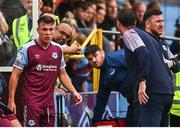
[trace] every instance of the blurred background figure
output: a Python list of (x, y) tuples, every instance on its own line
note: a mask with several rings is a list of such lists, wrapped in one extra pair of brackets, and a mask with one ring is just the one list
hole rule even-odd
[(96, 0), (96, 6), (99, 7), (104, 8), (102, 9), (106, 10), (106, 1), (104, 0)]
[[(41, 9), (42, 13), (49, 13), (54, 14), (55, 13), (56, 5), (56, 0), (41, 0), (43, 1), (43, 5)], [(55, 16), (56, 18), (56, 24), (59, 24), (60, 22), (59, 16)]]
[(55, 10), (54, 7), (55, 9), (54, 4), (54, 0), (41, 0), (43, 1), (43, 5), (41, 9), (42, 12), (50, 13), (54, 13)]
[(75, 3), (74, 2), (73, 10), (72, 8), (72, 12), (74, 15), (75, 19), (77, 23), (77, 27), (80, 28), (85, 28), (86, 27), (85, 20), (84, 4), (84, 3), (85, 2), (79, 1)]
[(129, 9), (132, 9), (132, 6), (130, 2), (129, 1), (125, 1), (120, 5), (123, 6), (119, 8)]
[(0, 34), (6, 34), (8, 32), (9, 28), (8, 24), (7, 23), (1, 10), (0, 11), (0, 21), (1, 19), (0, 26)]
[(15, 54), (16, 53), (16, 49), (12, 41), (7, 34), (7, 33), (9, 29), (9, 27), (3, 14), (0, 9), (0, 63), (1, 61), (0, 66), (7, 66), (8, 63)]
[(97, 28), (101, 28), (102, 26), (101, 25), (103, 22), (105, 18), (106, 14), (106, 10), (105, 9), (101, 7), (97, 7), (96, 12), (96, 18), (95, 16), (96, 24)]
[(160, 3), (158, 1), (154, 0), (153, 0), (149, 2), (147, 6), (147, 9), (160, 9)]
[(77, 29), (78, 27), (77, 22), (75, 18), (73, 13), (70, 11), (66, 12), (66, 13), (64, 17), (61, 21), (61, 23), (66, 23), (70, 25), (72, 29), (72, 35), (75, 34), (78, 30)]
[[(106, 16), (102, 24), (101, 25), (102, 29), (104, 30), (113, 31), (117, 31), (116, 22), (116, 20), (118, 12), (118, 5), (116, 0), (106, 0)], [(110, 46), (111, 44), (112, 49), (115, 49), (115, 45), (117, 42), (117, 40), (116, 35), (112, 34), (114, 35), (110, 34), (106, 34), (105, 37), (109, 40)]]
[(55, 13), (56, 5), (56, 0), (42, 0), (43, 2), (43, 6), (41, 10), (43, 11), (41, 12), (53, 13), (54, 14)]
[[(103, 23), (102, 24), (102, 29), (104, 30), (115, 31), (117, 30), (116, 25), (116, 19), (118, 12), (118, 8), (117, 1), (115, 0), (106, 0), (106, 16)], [(110, 41), (114, 41), (115, 39), (115, 35), (105, 35), (108, 39)]]
[[(33, 34), (32, 31), (32, 0), (23, 0), (21, 1), (23, 5), (27, 12), (26, 14), (20, 17), (13, 20), (12, 31), (13, 29), (13, 37), (15, 44), (17, 48), (18, 49), (19, 49), (30, 40), (31, 40)], [(42, 0), (38, 0), (38, 6), (39, 14), (41, 14), (41, 9), (43, 5)]]
[(85, 27), (89, 28), (93, 28), (91, 29), (95, 28), (95, 19), (96, 9), (96, 5), (92, 2), (85, 2), (84, 8), (85, 16), (85, 21), (84, 19), (86, 26)]
[[(171, 52), (175, 55), (175, 54), (179, 54), (180, 52), (180, 41), (175, 41), (171, 44), (170, 48)], [(174, 35), (176, 37), (180, 37), (180, 18), (179, 16), (176, 20), (175, 25), (176, 29)]]
[(144, 30), (145, 28), (145, 27), (143, 19), (144, 14), (146, 10), (146, 6), (144, 2), (138, 1), (140, 2), (135, 2), (133, 6), (133, 10), (135, 14), (136, 20), (136, 27), (137, 27)]
[[(75, 87), (75, 89), (79, 92), (83, 92), (92, 91), (92, 82), (88, 81), (91, 74), (92, 68), (93, 67), (89, 65), (89, 61), (85, 58), (81, 58), (83, 59), (72, 59), (68, 60), (67, 65), (68, 65), (67, 68), (68, 72), (69, 70), (68, 74), (70, 75), (72, 82)], [(69, 45), (70, 46), (75, 42), (79, 43), (79, 45), (82, 45), (83, 43), (86, 39), (87, 38), (86, 35), (85, 35), (81, 33), (78, 32), (73, 35)], [(80, 52), (83, 53), (83, 51)]]
[(23, 6), (21, 2), (23, 0), (0, 0), (0, 8), (3, 13), (8, 25), (10, 29), (8, 30), (7, 34), (9, 37), (12, 35), (12, 31), (11, 27), (12, 29), (12, 24), (14, 19), (23, 15), (27, 12), (26, 11)]
[(61, 45), (63, 49), (63, 53), (65, 54), (69, 54), (78, 53), (80, 52), (81, 48), (79, 44), (80, 43), (75, 42), (70, 46), (68, 46), (68, 42), (71, 40), (72, 34), (72, 29), (70, 25), (66, 23), (60, 23), (60, 24), (56, 26), (56, 28), (55, 32), (53, 36), (53, 40)]

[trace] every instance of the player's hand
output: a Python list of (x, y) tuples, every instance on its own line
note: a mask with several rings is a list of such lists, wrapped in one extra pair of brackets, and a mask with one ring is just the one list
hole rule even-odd
[(138, 99), (140, 104), (146, 104), (147, 103), (149, 98), (147, 94), (146, 93), (146, 85), (145, 81), (141, 81), (139, 84), (138, 95)]
[(79, 54), (81, 50), (81, 45), (75, 40), (70, 47), (71, 47), (72, 53), (78, 53)]
[(77, 105), (81, 103), (82, 101), (82, 97), (78, 92), (74, 92), (76, 93), (73, 93), (73, 97), (76, 103), (75, 105)]
[(16, 113), (16, 105), (14, 101), (8, 101), (8, 107), (15, 115)]

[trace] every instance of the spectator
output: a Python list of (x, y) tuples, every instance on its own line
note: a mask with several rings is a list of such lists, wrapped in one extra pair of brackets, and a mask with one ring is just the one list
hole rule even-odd
[[(88, 60), (85, 58), (81, 58), (83, 59), (71, 59), (68, 61), (69, 67), (70, 65), (69, 73), (71, 74), (71, 78), (72, 82), (75, 87), (75, 89), (79, 92), (84, 92), (89, 89), (88, 88), (88, 87), (88, 86), (92, 86), (86, 83), (88, 82), (86, 82), (88, 77), (90, 77), (90, 74), (92, 70), (91, 71), (92, 67), (89, 64)], [(71, 44), (70, 45), (74, 43), (74, 42), (78, 42), (81, 46), (82, 45), (84, 41), (85, 41), (87, 37), (83, 34), (79, 33), (77, 33), (73, 35), (71, 40)], [(89, 87), (90, 89), (91, 88), (93, 87)]]
[(103, 22), (105, 18), (106, 12), (103, 8), (99, 7), (97, 7), (95, 21), (96, 19), (96, 24), (97, 28), (102, 28), (101, 25)]
[(0, 34), (2, 34), (2, 35), (7, 33), (9, 29), (9, 27), (6, 21), (2, 12), (1, 10), (0, 13), (0, 22), (1, 20), (0, 25)]
[(15, 49), (13, 42), (11, 40), (7, 35), (7, 33), (9, 29), (9, 27), (6, 21), (2, 12), (0, 10), (0, 63), (1, 61), (0, 66), (6, 66), (10, 60), (14, 55), (16, 51), (16, 47)]
[(85, 20), (84, 21), (86, 25), (85, 27), (88, 28), (93, 28), (91, 29), (95, 28), (95, 21), (96, 9), (96, 5), (94, 3), (90, 2), (85, 2), (84, 8), (85, 16)]
[(53, 39), (60, 44), (63, 50), (64, 55), (65, 54), (68, 54), (79, 53), (81, 49), (80, 45), (78, 44), (80, 43), (75, 42), (70, 46), (68, 46), (68, 40), (69, 42), (72, 36), (72, 29), (70, 25), (66, 23), (59, 23), (61, 24), (57, 25), (55, 32), (53, 36)]
[[(30, 40), (31, 40), (33, 34), (32, 31), (32, 0), (22, 0), (23, 5), (27, 12), (27, 14), (18, 18), (14, 19), (12, 27), (13, 31), (13, 36), (15, 44), (17, 48), (18, 49), (19, 49)], [(43, 4), (42, 1), (43, 0), (37, 0), (39, 1), (38, 6), (39, 12), (40, 14), (40, 9), (41, 9)]]
[[(128, 9), (132, 9), (132, 6), (130, 2), (128, 1), (124, 1), (119, 8)], [(122, 6), (122, 7), (121, 8), (121, 6)]]
[[(154, 37), (147, 33), (142, 30), (135, 27), (135, 16), (132, 10), (120, 10), (118, 17), (117, 25), (119, 29), (123, 34), (123, 38), (125, 45), (126, 60), (128, 68), (130, 74), (130, 78), (133, 83), (134, 87), (133, 87), (135, 99), (139, 101), (140, 105), (140, 119), (142, 127), (151, 127), (168, 126), (168, 113), (172, 104), (173, 96), (173, 82), (172, 78), (169, 73), (170, 73), (167, 65), (165, 64), (162, 50), (162, 47)], [(145, 23), (148, 24), (149, 20), (147, 19)]]
[(54, 12), (54, 10), (53, 7), (54, 9), (53, 4), (53, 0), (43, 0), (43, 4), (42, 9), (41, 7), (42, 12), (48, 13), (52, 13), (53, 15)]
[(25, 82), (24, 82), (22, 98), (24, 109), (24, 118), (25, 116), (24, 122), (25, 126), (38, 127), (42, 126), (46, 126), (53, 127), (54, 125), (55, 114), (54, 105), (53, 94), (56, 82), (58, 76), (62, 83), (72, 94), (77, 104), (82, 101), (82, 97), (77, 92), (74, 88), (69, 77), (66, 72), (65, 68), (65, 64), (63, 54), (60, 46), (56, 43), (51, 41), (56, 26), (55, 19), (50, 16), (46, 15), (42, 15), (38, 20), (38, 26), (37, 31), (40, 36), (36, 39), (32, 40), (28, 43), (24, 45), (20, 51), (18, 52), (17, 57), (13, 66), (14, 66), (11, 76), (9, 84), (9, 94), (8, 107), (16, 114), (16, 106), (14, 101), (16, 88), (17, 88), (18, 78), (23, 71)]
[[(19, 17), (23, 15), (25, 15), (26, 12), (21, 2), (21, 0), (0, 0), (1, 1), (0, 4), (1, 11), (3, 12), (4, 16), (9, 27), (10, 28), (12, 28), (12, 24), (14, 19)], [(8, 29), (8, 32), (6, 34), (10, 37), (12, 34), (12, 29)]]
[(160, 9), (160, 3), (158, 1), (154, 0), (152, 0), (152, 2), (151, 0), (147, 6), (147, 10), (150, 9)]
[(72, 35), (76, 33), (77, 31), (77, 26), (78, 28), (76, 20), (72, 12), (68, 11), (65, 15), (65, 16), (61, 21), (61, 23), (66, 23), (70, 25), (72, 29)]
[[(175, 41), (171, 44), (170, 48), (171, 52), (175, 55), (180, 53), (180, 46), (179, 41)], [(180, 18), (179, 16), (176, 20), (175, 27), (176, 25), (176, 28), (174, 36), (176, 37), (180, 37)]]
[(62, 1), (56, 8), (55, 13), (58, 17), (59, 16), (60, 19), (62, 19), (67, 11), (71, 11), (72, 8), (75, 0), (62, 0)]
[(73, 13), (77, 23), (77, 27), (79, 28), (83, 28), (87, 27), (85, 23), (85, 14), (84, 9), (85, 11), (84, 6), (84, 2), (78, 1), (80, 2), (75, 2), (74, 6), (72, 10)]
[(55, 12), (56, 6), (56, 2), (55, 4), (56, 0), (42, 0), (43, 2), (43, 6), (41, 10), (42, 10), (42, 12), (50, 13), (54, 14)]
[[(41, 0), (43, 1), (43, 5), (41, 9), (41, 10), (43, 13), (47, 13), (54, 14), (55, 13), (56, 3), (55, 5), (55, 0)], [(60, 22), (60, 20), (58, 16), (56, 16), (56, 24), (59, 24)]]
[(96, 3), (97, 7), (104, 8), (102, 9), (106, 10), (106, 1), (104, 0), (96, 0)]
[(136, 20), (136, 27), (137, 27), (144, 30), (145, 28), (144, 22), (143, 19), (144, 14), (146, 10), (146, 4), (145, 6), (144, 2), (138, 1), (140, 2), (135, 2), (133, 6), (133, 10), (135, 14)]
[[(117, 30), (116, 25), (116, 19), (118, 11), (117, 2), (116, 0), (107, 0), (106, 3), (106, 16), (104, 22), (102, 24), (102, 29), (104, 30), (115, 31)], [(110, 41), (115, 41), (115, 35), (106, 35), (107, 39)]]

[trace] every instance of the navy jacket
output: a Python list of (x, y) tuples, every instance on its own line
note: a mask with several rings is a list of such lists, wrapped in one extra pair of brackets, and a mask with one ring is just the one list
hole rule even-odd
[(131, 88), (132, 90), (131, 86), (128, 73), (126, 64), (125, 59), (124, 50), (118, 50), (120, 51), (111, 52), (106, 54), (104, 62), (101, 68), (100, 79), (99, 88), (96, 101), (96, 105), (94, 109), (93, 123), (102, 119), (103, 114), (105, 110), (106, 104), (107, 106), (108, 101), (111, 91), (118, 91), (124, 96), (127, 98), (128, 102), (131, 102), (131, 95), (132, 97)]
[(139, 82), (143, 79), (146, 79), (147, 83), (146, 82), (147, 88), (147, 94), (168, 94), (173, 95), (173, 82), (172, 78), (169, 74), (169, 70), (163, 59), (162, 47), (161, 46), (154, 37), (150, 35), (146, 32), (137, 28), (134, 28), (134, 29), (138, 34), (144, 43), (146, 45), (136, 48), (134, 52), (130, 51), (127, 47), (125, 49), (126, 61), (129, 69), (130, 77), (133, 83), (133, 85), (136, 85), (136, 90), (138, 87)]

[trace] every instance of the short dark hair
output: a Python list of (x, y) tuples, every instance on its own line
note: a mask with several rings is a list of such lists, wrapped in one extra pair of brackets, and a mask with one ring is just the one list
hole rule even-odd
[(143, 19), (145, 21), (150, 17), (154, 15), (162, 15), (162, 11), (159, 9), (148, 9), (145, 13)]
[(94, 44), (94, 45), (87, 46), (85, 49), (84, 53), (85, 57), (86, 57), (91, 54), (95, 54), (97, 51), (101, 50), (98, 45)]
[(56, 23), (54, 18), (48, 15), (44, 14), (40, 15), (40, 16), (37, 22), (38, 22), (38, 26), (40, 23), (52, 24), (55, 24)]
[(120, 9), (118, 13), (117, 20), (121, 22), (122, 25), (127, 27), (130, 26), (134, 26), (135, 25), (135, 21), (136, 21), (135, 15), (132, 9)]

